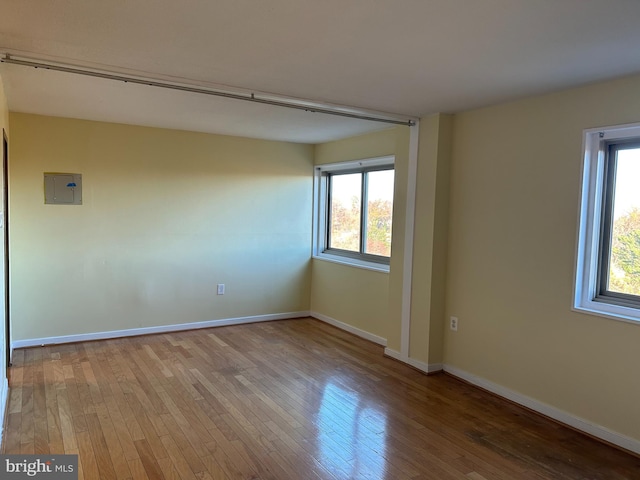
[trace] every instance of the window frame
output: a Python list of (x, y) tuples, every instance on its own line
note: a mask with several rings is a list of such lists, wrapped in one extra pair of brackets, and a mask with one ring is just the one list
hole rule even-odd
[(361, 184), (361, 211), (360, 226), (361, 230), (360, 247), (360, 252), (345, 250), (334, 248), (329, 248), (330, 234), (329, 214), (330, 196), (330, 180), (332, 175), (355, 173), (365, 173), (384, 170), (395, 170), (395, 156), (386, 156), (314, 166), (314, 209), (313, 258), (344, 264), (377, 271), (388, 272), (391, 258), (373, 254), (363, 253), (366, 240), (366, 223), (366, 216), (367, 186), (364, 180)]
[(640, 323), (640, 297), (607, 290), (613, 208), (613, 196), (615, 172), (615, 159), (611, 158), (611, 151), (629, 145), (640, 145), (640, 123), (623, 125), (590, 129), (584, 131), (582, 185), (577, 248), (577, 254), (573, 308), (577, 311), (598, 315), (627, 322)]

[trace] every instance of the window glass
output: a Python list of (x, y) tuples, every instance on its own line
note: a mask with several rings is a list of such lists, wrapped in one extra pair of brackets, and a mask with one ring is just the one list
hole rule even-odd
[(612, 196), (612, 220), (609, 256), (608, 280), (607, 291), (640, 296), (640, 146), (635, 148), (615, 149), (615, 166), (611, 183), (613, 189)]
[(394, 176), (394, 170), (383, 170), (381, 171), (373, 171), (368, 173), (367, 190), (367, 207), (366, 238), (365, 253), (389, 257), (391, 253), (392, 218), (393, 202)]
[(362, 173), (332, 175), (330, 182), (330, 219), (329, 248), (360, 252), (360, 233), (362, 194)]

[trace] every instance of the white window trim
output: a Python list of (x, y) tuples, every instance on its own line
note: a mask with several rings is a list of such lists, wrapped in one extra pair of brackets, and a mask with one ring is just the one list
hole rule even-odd
[(599, 258), (598, 248), (600, 237), (604, 188), (604, 175), (606, 158), (605, 143), (614, 140), (623, 140), (629, 138), (640, 137), (640, 123), (589, 129), (584, 131), (583, 151), (584, 155), (582, 177), (582, 185), (577, 250), (573, 310), (638, 324), (640, 320), (640, 309), (607, 303), (601, 300), (594, 301), (598, 288), (597, 281)]
[(325, 172), (337, 172), (351, 170), (359, 168), (366, 168), (380, 166), (395, 166), (395, 156), (386, 156), (327, 164), (318, 165), (314, 166), (314, 191), (313, 214), (313, 245), (312, 255), (314, 259), (322, 260), (380, 272), (389, 272), (390, 265), (367, 261), (367, 260), (325, 253), (326, 246), (326, 232), (327, 206), (325, 200), (327, 196), (327, 185)]

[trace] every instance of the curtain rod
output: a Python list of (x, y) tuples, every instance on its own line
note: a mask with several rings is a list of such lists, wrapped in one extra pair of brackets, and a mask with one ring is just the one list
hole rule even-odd
[(0, 62), (5, 63), (45, 69), (124, 82), (163, 88), (240, 100), (305, 111), (385, 123), (409, 126), (415, 126), (415, 120), (401, 120), (362, 114), (345, 112), (328, 108), (302, 105), (288, 102), (256, 97), (254, 93), (244, 95), (216, 90), (176, 84), (157, 80), (133, 77), (102, 71), (97, 71), (59, 64), (45, 63), (29, 60), (13, 59), (9, 53), (0, 58)]

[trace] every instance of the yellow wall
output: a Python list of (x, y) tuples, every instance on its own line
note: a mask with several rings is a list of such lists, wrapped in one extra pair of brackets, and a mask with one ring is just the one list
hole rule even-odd
[[(11, 164), (11, 219), (12, 303), (14, 340), (38, 338), (309, 310), (311, 216), (313, 148), (306, 145), (12, 113)], [(80, 206), (44, 205), (43, 172), (82, 173), (84, 205)], [(216, 283), (226, 283), (226, 295), (216, 296)]]
[(417, 173), (417, 186), (415, 212), (414, 250), (412, 270), (411, 312), (409, 346), (409, 358), (437, 367), (441, 366), (443, 358), (443, 333), (445, 309), (445, 290), (448, 224), (449, 180), (452, 126), (452, 115), (437, 114), (420, 120), (420, 129)]
[(0, 128), (4, 128), (8, 136), (9, 126), (9, 112), (5, 95), (4, 91), (4, 87), (2, 77), (0, 77)]
[[(2, 380), (0, 383), (0, 409), (3, 409), (0, 413), (0, 420), (2, 420), (4, 411), (4, 405), (2, 402), (2, 390), (4, 387), (6, 376), (6, 349), (5, 326), (5, 289), (4, 266), (6, 252), (4, 250), (4, 228), (6, 228), (6, 223), (3, 218), (0, 230), (0, 249), (3, 249), (0, 253), (0, 351), (0, 376)], [(8, 140), (9, 136), (9, 113), (2, 80), (0, 76), (0, 148), (2, 148), (2, 130), (4, 130)], [(2, 197), (4, 193), (2, 189), (3, 183), (3, 179), (2, 164), (0, 163), (0, 202), (2, 202)], [(0, 151), (0, 161), (2, 160), (3, 151)]]
[(388, 304), (389, 277), (387, 273), (372, 271), (336, 263), (315, 259), (313, 261), (311, 307), (312, 312), (321, 314), (349, 325), (358, 329), (386, 339), (386, 333), (389, 329)]
[(400, 332), (400, 304), (394, 296), (401, 294), (401, 288), (393, 288), (394, 282), (403, 280), (401, 271), (404, 237), (404, 224), (407, 170), (408, 127), (397, 127), (373, 133), (318, 145), (315, 149), (315, 164), (323, 164), (390, 155), (396, 155), (396, 181), (394, 199), (391, 273), (382, 273), (333, 263), (317, 259), (313, 259), (312, 280), (311, 310), (388, 340), (392, 344), (399, 344)]
[(638, 375), (640, 360), (640, 326), (571, 311), (581, 173), (582, 129), (640, 121), (640, 77), (636, 76), (455, 115), (451, 180), (449, 250), (447, 274), (447, 315), (459, 316), (459, 332), (445, 332), (445, 363), (627, 436), (640, 440), (640, 383)]
[(384, 337), (387, 338), (387, 345), (389, 349), (397, 352), (401, 350), (402, 321), (404, 310), (403, 298), (407, 280), (404, 267), (405, 259), (405, 247), (407, 224), (407, 198), (409, 187), (409, 182), (414, 180), (409, 178), (409, 154), (410, 129), (415, 127), (396, 127), (395, 152), (396, 159), (395, 166), (393, 221), (392, 243), (390, 265), (388, 299), (389, 303)]

